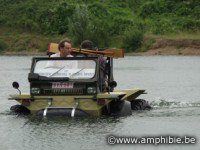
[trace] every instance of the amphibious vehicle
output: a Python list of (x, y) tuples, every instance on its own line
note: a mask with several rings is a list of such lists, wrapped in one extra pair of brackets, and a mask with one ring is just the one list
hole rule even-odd
[[(11, 95), (10, 96), (9, 100), (16, 100), (19, 104), (11, 107), (10, 109), (16, 113), (23, 114), (29, 114), (43, 116), (61, 116), (78, 117), (93, 116), (97, 117), (106, 115), (107, 116), (124, 116), (131, 115), (133, 110), (142, 110), (151, 109), (151, 107), (146, 100), (138, 99), (136, 98), (142, 94), (146, 94), (145, 90), (136, 88), (120, 90), (114, 90), (117, 84), (113, 76), (113, 58), (117, 58), (124, 57), (123, 49), (107, 49), (99, 51), (79, 49), (73, 49), (74, 54), (75, 53), (79, 55), (75, 57), (60, 58), (42, 57), (33, 57), (30, 72), (28, 75), (28, 80), (30, 83), (30, 94), (21, 94), (18, 83), (13, 81), (13, 87), (19, 90), (19, 94)], [(58, 51), (56, 43), (50, 43), (48, 51), (49, 55)], [(100, 57), (102, 57), (106, 60), (104, 73), (102, 73), (100, 61)], [(81, 56), (83, 55), (91, 54), (96, 55), (93, 57)]]

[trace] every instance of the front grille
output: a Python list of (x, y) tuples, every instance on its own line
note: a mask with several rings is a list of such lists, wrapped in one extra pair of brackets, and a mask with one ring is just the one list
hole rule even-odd
[(49, 95), (49, 94), (54, 95), (82, 95), (83, 93), (83, 89), (81, 88), (71, 88), (67, 89), (44, 89), (44, 94)]

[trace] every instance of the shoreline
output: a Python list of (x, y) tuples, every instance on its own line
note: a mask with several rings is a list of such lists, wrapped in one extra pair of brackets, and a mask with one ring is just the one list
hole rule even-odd
[(200, 56), (200, 49), (196, 48), (180, 48), (168, 47), (164, 47), (166, 48), (151, 49), (145, 52), (134, 52), (126, 53), (126, 56)]
[[(151, 49), (145, 52), (133, 52), (125, 53), (125, 56), (200, 56), (200, 49), (198, 48), (181, 48), (167, 47), (163, 47), (165, 48)], [(31, 51), (33, 52), (20, 51), (22, 52), (5, 52), (0, 54), (0, 56), (47, 56), (46, 53), (47, 52), (37, 52)]]
[(47, 52), (25, 52), (21, 51), (23, 52), (5, 52), (0, 54), (0, 56), (47, 56), (46, 53)]

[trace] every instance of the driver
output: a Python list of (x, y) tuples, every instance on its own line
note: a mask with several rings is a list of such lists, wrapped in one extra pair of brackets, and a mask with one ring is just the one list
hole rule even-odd
[(51, 55), (51, 57), (74, 57), (70, 54), (72, 50), (71, 47), (72, 43), (71, 45), (71, 40), (67, 38), (65, 39), (64, 39), (61, 41), (60, 42), (58, 46), (59, 52), (55, 54)]
[[(54, 56), (54, 58), (57, 57), (63, 58), (68, 57), (72, 57), (74, 56), (70, 54), (72, 50), (71, 47), (71, 40), (66, 38), (66, 39), (61, 40), (58, 46), (59, 52), (54, 54), (49, 57), (53, 58)], [(64, 67), (69, 69), (73, 69), (77, 68), (78, 64), (77, 66), (77, 61), (73, 60), (75, 61), (66, 61), (62, 60), (62, 61), (57, 60), (59, 61), (55, 61), (51, 60), (53, 61), (49, 61), (46, 66), (46, 68), (52, 67), (55, 68), (60, 68)]]

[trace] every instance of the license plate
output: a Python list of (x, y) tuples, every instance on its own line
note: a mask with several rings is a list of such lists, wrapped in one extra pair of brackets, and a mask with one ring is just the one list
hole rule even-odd
[(73, 83), (71, 82), (53, 82), (52, 84), (52, 88), (73, 88)]

